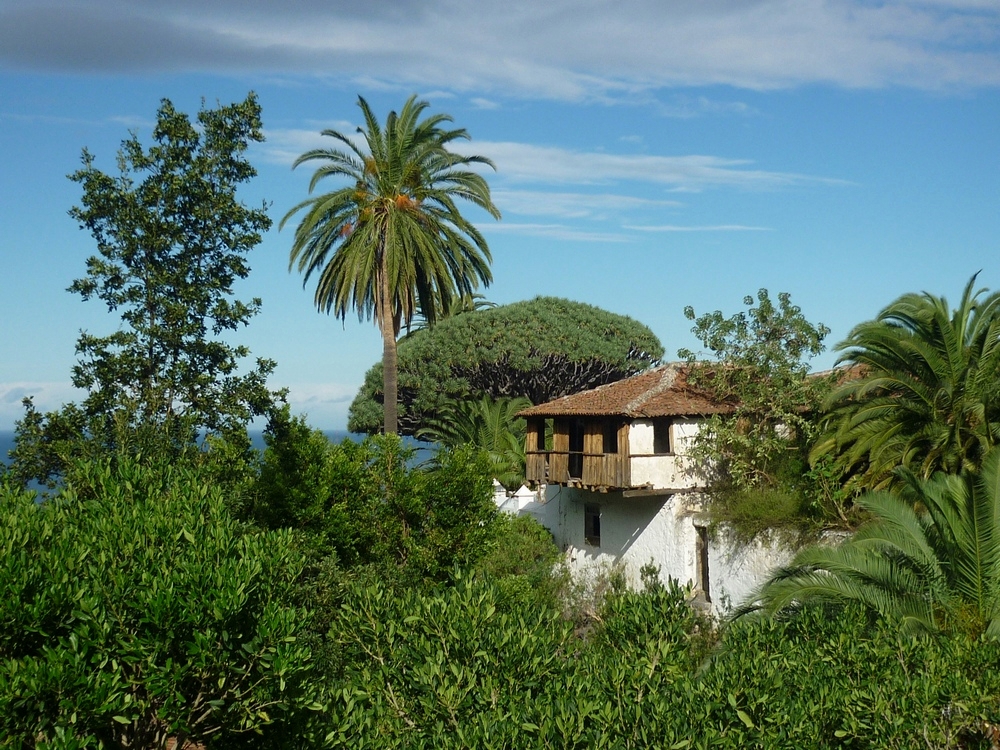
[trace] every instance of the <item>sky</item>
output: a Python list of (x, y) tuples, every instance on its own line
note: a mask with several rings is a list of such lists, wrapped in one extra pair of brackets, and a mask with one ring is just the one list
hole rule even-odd
[(956, 302), (973, 273), (979, 286), (999, 290), (1000, 189), (1000, 5), (993, 0), (548, 0), (465, 1), (453, 0), (283, 0), (0, 0), (0, 431), (12, 429), (27, 395), (44, 411), (84, 396), (69, 384), (79, 332), (107, 336), (119, 323), (99, 301), (86, 302), (66, 291), (97, 246), (67, 213), (81, 199), (80, 186), (67, 179), (87, 147), (102, 170), (115, 174), (117, 149), (131, 131), (147, 144), (161, 99), (188, 113), (258, 94), (267, 141), (248, 152), (259, 175), (239, 192), (247, 205), (267, 203), (275, 225), (250, 255), (251, 275), (237, 286), (238, 298), (261, 297), (263, 311), (231, 339), (279, 363), (269, 384), (288, 388), (291, 407), (321, 429), (344, 429), (349, 403), (381, 350), (380, 333), (370, 321), (338, 320), (315, 310), (312, 288), (287, 267), (294, 223), (279, 232), (278, 220), (308, 195), (311, 168), (290, 166), (305, 150), (333, 145), (323, 128), (353, 133), (360, 121), (359, 95), (383, 118), (414, 93), (471, 135), (463, 152), (488, 156), (497, 168), (487, 174), (501, 221), (471, 207), (467, 214), (488, 239), (494, 282), (483, 294), (499, 305), (546, 294), (586, 302), (642, 321), (662, 340), (669, 361), (681, 347), (699, 349), (682, 311), (738, 313), (747, 294), (788, 292), (809, 320), (830, 326), (829, 349), (812, 363), (819, 370), (836, 361), (835, 344), (903, 293), (925, 291)]

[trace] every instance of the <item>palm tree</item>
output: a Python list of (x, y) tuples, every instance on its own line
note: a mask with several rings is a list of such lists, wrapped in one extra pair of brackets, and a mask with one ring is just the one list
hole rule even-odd
[(859, 324), (837, 348), (844, 351), (839, 360), (857, 366), (856, 377), (845, 377), (824, 403), (829, 412), (826, 430), (812, 450), (811, 458), (832, 454), (842, 471), (855, 474), (852, 481), (861, 488), (883, 488), (893, 485), (895, 466), (907, 466), (925, 478), (940, 470), (953, 473), (976, 468), (987, 451), (1000, 440), (1000, 292), (984, 296), (985, 288), (974, 292), (975, 275), (966, 286), (959, 306), (952, 312), (945, 298), (927, 294), (905, 294), (883, 310), (875, 320)]
[(384, 432), (397, 432), (397, 384), (396, 341), (402, 326), (408, 325), (419, 311), (431, 325), (458, 298), (470, 297), (479, 284), (489, 285), (491, 256), (484, 237), (459, 213), (455, 199), (467, 200), (499, 219), (486, 180), (469, 166), (494, 164), (482, 156), (463, 156), (447, 150), (452, 141), (469, 137), (464, 129), (445, 129), (451, 118), (443, 113), (421, 118), (428, 104), (411, 96), (398, 114), (392, 110), (382, 127), (363, 97), (358, 100), (366, 124), (358, 129), (363, 144), (333, 129), (321, 133), (340, 142), (339, 147), (309, 150), (296, 160), (293, 168), (310, 161), (324, 162), (311, 177), (310, 194), (324, 177), (345, 177), (348, 183), (335, 191), (311, 197), (292, 208), (282, 220), (281, 227), (294, 215), (303, 211), (290, 254), (290, 267), (297, 266), (306, 284), (314, 272), (319, 276), (314, 299), (318, 308), (345, 320), (349, 310), (356, 310), (360, 319), (373, 318), (383, 337)]
[(495, 478), (509, 490), (523, 484), (525, 473), (525, 420), (515, 417), (518, 411), (531, 406), (531, 402), (524, 397), (492, 399), (487, 395), (477, 400), (451, 401), (445, 403), (436, 417), (418, 430), (415, 435), (420, 439), (433, 441), (449, 447), (469, 445), (487, 452)]
[(1000, 636), (1000, 450), (992, 450), (983, 461), (981, 472), (958, 475), (940, 473), (930, 480), (917, 477), (913, 472), (902, 470), (906, 485), (901, 495), (884, 492), (868, 494), (857, 502), (874, 516), (872, 521), (838, 547), (818, 545), (801, 550), (789, 566), (775, 574), (737, 615), (759, 610), (774, 614), (817, 600), (836, 603), (857, 602), (899, 623), (902, 630), (913, 632), (964, 631), (972, 635)]

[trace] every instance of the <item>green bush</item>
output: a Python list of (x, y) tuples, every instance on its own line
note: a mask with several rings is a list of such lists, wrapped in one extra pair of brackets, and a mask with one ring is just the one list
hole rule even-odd
[(0, 489), (0, 591), (0, 745), (7, 747), (160, 747), (171, 736), (203, 742), (236, 734), (266, 737), (279, 723), (308, 730), (310, 707), (321, 694), (310, 670), (310, 653), (297, 640), (308, 614), (286, 604), (303, 562), (288, 533), (249, 531), (229, 516), (223, 495), (189, 469), (168, 466), (146, 467), (122, 458), (113, 469), (109, 461), (73, 466), (71, 485), (51, 500), (38, 504), (32, 494)]

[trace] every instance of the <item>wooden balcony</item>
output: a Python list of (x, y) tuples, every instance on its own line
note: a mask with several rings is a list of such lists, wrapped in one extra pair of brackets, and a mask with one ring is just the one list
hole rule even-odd
[(600, 490), (630, 488), (630, 463), (627, 455), (618, 454), (590, 453), (579, 451), (552, 451), (531, 451), (526, 454), (526, 474), (528, 482), (538, 484), (560, 484), (583, 487)]

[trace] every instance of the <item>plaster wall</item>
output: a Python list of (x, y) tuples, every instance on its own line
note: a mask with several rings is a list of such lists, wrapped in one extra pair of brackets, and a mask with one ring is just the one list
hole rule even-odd
[(730, 610), (743, 603), (767, 578), (775, 569), (790, 562), (794, 554), (790, 546), (784, 543), (778, 534), (764, 534), (745, 544), (737, 544), (724, 528), (719, 530), (709, 542), (709, 555), (710, 593), (713, 614), (724, 617)]
[(676, 489), (693, 488), (701, 485), (703, 481), (692, 461), (686, 457), (692, 441), (700, 428), (698, 420), (676, 418), (671, 421), (670, 445), (672, 452), (668, 454), (650, 455), (654, 453), (654, 429), (652, 420), (633, 420), (629, 430), (629, 450), (631, 457), (631, 482), (633, 486), (647, 485), (655, 489)]
[[(699, 572), (697, 527), (704, 524), (699, 495), (686, 494), (627, 498), (620, 493), (598, 493), (555, 485), (547, 487), (546, 501), (527, 510), (552, 531), (557, 543), (566, 552), (566, 560), (574, 576), (587, 580), (618, 566), (632, 588), (641, 586), (640, 568), (651, 561), (659, 568), (662, 581), (672, 578), (683, 584), (695, 583)], [(724, 529), (709, 537), (708, 552), (710, 609), (713, 615), (723, 617), (731, 608), (740, 604), (763, 582), (773, 569), (791, 559), (792, 553), (779, 539), (759, 539), (746, 545), (736, 544)], [(585, 508), (588, 504), (601, 507), (601, 542), (599, 547), (588, 544), (585, 539)]]

